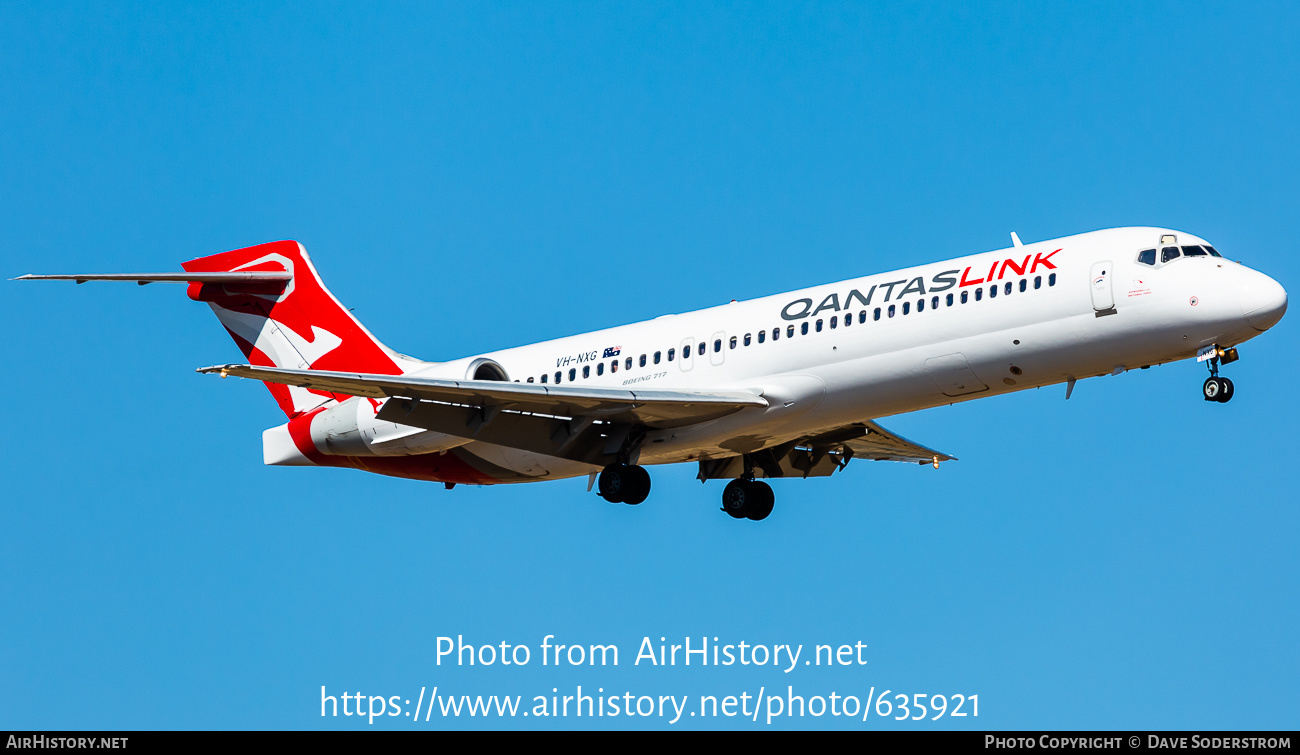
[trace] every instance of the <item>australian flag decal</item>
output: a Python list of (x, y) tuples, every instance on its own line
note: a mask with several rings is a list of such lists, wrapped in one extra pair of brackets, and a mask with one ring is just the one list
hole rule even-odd
[(614, 347), (607, 347), (603, 353), (602, 358), (609, 358), (618, 356), (621, 350), (621, 346)]

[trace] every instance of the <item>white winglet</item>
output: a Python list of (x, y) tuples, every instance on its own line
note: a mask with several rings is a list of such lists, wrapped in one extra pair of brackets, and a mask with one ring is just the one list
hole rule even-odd
[(1016, 232), (1012, 231), (1010, 235), (1012, 239), (1014, 247), (1018, 247), (1023, 246), (1021, 241)]

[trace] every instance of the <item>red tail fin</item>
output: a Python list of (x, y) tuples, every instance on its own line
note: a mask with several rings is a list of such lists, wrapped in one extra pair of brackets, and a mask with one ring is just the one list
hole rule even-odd
[[(182, 264), (186, 272), (287, 271), (293, 276), (289, 283), (191, 283), (187, 294), (194, 300), (208, 302), (251, 364), (296, 369), (313, 369), (390, 374), (403, 374), (397, 357), (373, 337), (326, 289), (305, 250), (296, 241), (279, 241), (200, 258)], [(267, 383), (283, 412), (292, 417), (339, 398), (328, 393)]]

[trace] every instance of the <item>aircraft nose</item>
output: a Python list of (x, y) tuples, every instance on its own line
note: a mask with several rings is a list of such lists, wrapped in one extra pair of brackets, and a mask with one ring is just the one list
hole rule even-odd
[(1245, 284), (1241, 301), (1243, 314), (1252, 327), (1264, 332), (1280, 320), (1287, 308), (1288, 299), (1285, 289), (1275, 280), (1261, 273), (1255, 273)]

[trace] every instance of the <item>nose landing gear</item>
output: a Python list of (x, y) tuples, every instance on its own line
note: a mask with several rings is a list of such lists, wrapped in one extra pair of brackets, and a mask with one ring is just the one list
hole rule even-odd
[(1208, 362), (1211, 375), (1203, 384), (1203, 396), (1205, 400), (1223, 403), (1229, 402), (1234, 394), (1234, 386), (1230, 379), (1218, 376), (1218, 371), (1221, 359), (1224, 365), (1238, 360), (1237, 348), (1221, 349), (1215, 346), (1210, 348)]
[(1231, 399), (1234, 391), (1233, 384), (1230, 379), (1213, 376), (1206, 380), (1203, 386), (1203, 395), (1205, 400), (1225, 403)]

